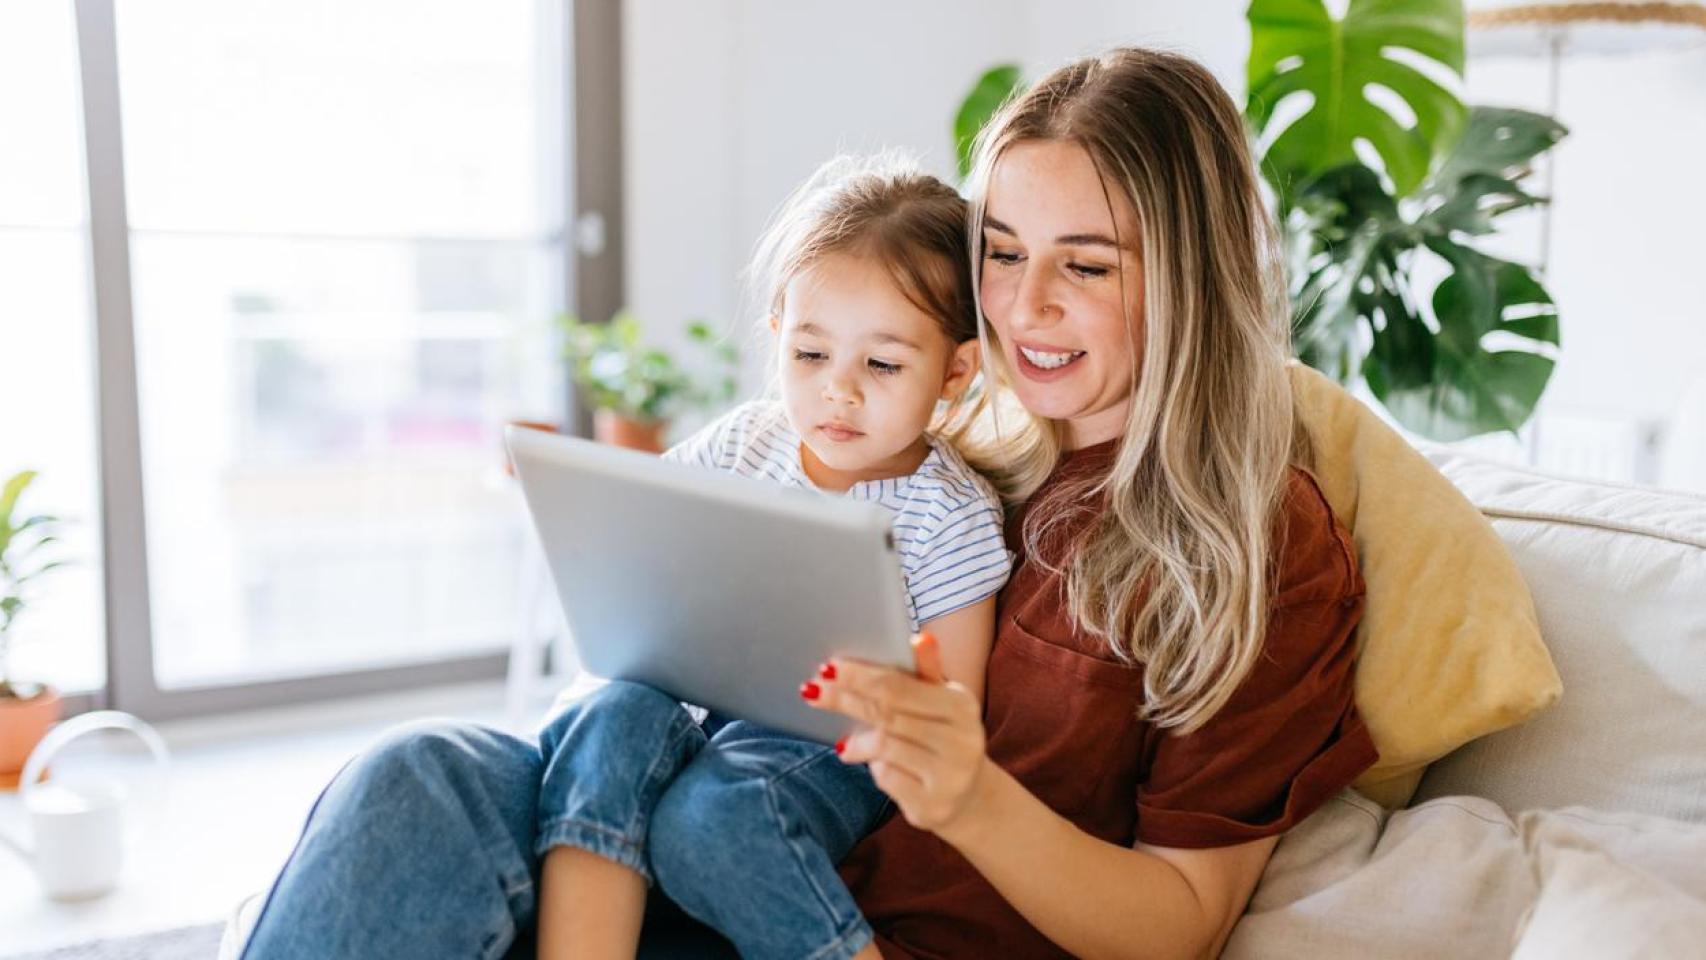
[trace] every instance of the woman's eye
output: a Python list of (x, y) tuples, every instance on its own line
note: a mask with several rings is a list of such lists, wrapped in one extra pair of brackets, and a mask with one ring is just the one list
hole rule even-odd
[(796, 361), (807, 363), (817, 363), (824, 359), (824, 354), (820, 352), (796, 349), (794, 353)]
[(1016, 252), (993, 250), (988, 251), (986, 255), (987, 259), (1005, 265), (1009, 265), (1018, 263), (1020, 258)]
[(868, 364), (875, 373), (882, 375), (892, 375), (900, 372), (902, 368), (901, 365), (887, 362), (876, 359), (869, 359)]
[(1082, 278), (1095, 278), (1104, 276), (1109, 273), (1109, 268), (1100, 266), (1082, 264), (1068, 263), (1068, 269)]

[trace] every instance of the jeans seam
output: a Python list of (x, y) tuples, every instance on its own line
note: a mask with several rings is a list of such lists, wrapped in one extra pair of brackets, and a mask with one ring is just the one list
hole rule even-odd
[[(827, 892), (818, 881), (796, 841), (791, 835), (777, 799), (776, 782), (785, 776), (823, 758), (829, 752), (825, 750), (801, 760), (764, 779), (765, 798), (773, 819), (780, 829), (782, 838), (796, 862), (796, 866), (804, 877), (824, 912), (829, 915), (832, 927), (839, 930), (845, 922)], [(838, 934), (831, 947), (844, 940), (845, 934)], [(855, 911), (852, 923), (863, 918)], [(823, 954), (821, 950), (810, 955), (815, 958)]]
[[(672, 714), (670, 724), (671, 730), (666, 732), (665, 749), (658, 752), (647, 770), (644, 778), (645, 784), (649, 785), (658, 779), (658, 772), (677, 752), (674, 748), (685, 737), (701, 729), (692, 719), (684, 706), (677, 704), (676, 711)], [(645, 832), (651, 811), (642, 808), (637, 810), (628, 827), (631, 836), (638, 836)]]
[(832, 941), (807, 956), (806, 960), (829, 960), (829, 958), (850, 958), (874, 940), (874, 933), (861, 915), (845, 931), (839, 932)]

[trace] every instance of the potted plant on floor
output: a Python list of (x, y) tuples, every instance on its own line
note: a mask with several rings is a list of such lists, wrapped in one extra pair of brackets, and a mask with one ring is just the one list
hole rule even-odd
[(712, 353), (716, 370), (702, 378), (686, 370), (669, 352), (642, 344), (639, 321), (628, 311), (620, 311), (607, 323), (587, 323), (572, 317), (564, 317), (565, 353), (574, 382), (584, 391), (594, 408), (595, 438), (605, 443), (660, 453), (670, 418), (684, 410), (726, 402), (735, 395), (739, 353), (733, 344), (718, 343), (709, 325), (695, 320), (685, 329), (690, 340)]
[(47, 558), (57, 542), (64, 522), (52, 515), (40, 514), (22, 518), (15, 517), (18, 500), (37, 475), (35, 471), (22, 471), (9, 478), (0, 490), (0, 790), (17, 787), (19, 773), (32, 750), (58, 718), (61, 698), (57, 692), (43, 684), (26, 682), (13, 678), (10, 661), (12, 628), (29, 601), (36, 579), (68, 561)]

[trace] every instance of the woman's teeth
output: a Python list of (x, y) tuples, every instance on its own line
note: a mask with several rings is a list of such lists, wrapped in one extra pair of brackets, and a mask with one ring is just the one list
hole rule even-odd
[(1021, 347), (1020, 351), (1029, 362), (1043, 369), (1055, 369), (1066, 365), (1084, 355), (1083, 351), (1056, 353), (1037, 351)]

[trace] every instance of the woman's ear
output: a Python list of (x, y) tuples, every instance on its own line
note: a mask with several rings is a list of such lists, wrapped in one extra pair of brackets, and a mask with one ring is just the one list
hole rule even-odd
[(979, 371), (981, 354), (979, 342), (976, 338), (966, 341), (955, 346), (949, 357), (947, 372), (942, 388), (941, 399), (950, 401), (957, 400), (967, 390)]
[(774, 311), (768, 315), (767, 324), (773, 334), (779, 333), (780, 327), (780, 322), (779, 317)]

